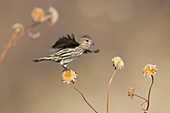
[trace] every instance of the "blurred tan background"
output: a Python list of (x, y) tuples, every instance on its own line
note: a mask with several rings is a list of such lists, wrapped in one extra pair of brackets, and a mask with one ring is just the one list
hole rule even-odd
[(158, 72), (155, 78), (155, 82), (151, 94), (151, 104), (149, 113), (169, 113), (170, 99), (170, 50), (170, 0), (84, 0), (48, 0), (44, 1), (40, 0), (0, 0), (0, 53), (8, 41), (12, 32), (11, 27), (15, 22), (20, 22), (27, 26), (32, 21), (30, 15), (33, 8), (40, 7), (47, 9), (51, 6), (55, 7), (59, 13), (59, 22), (52, 27), (49, 27), (46, 23), (33, 30), (33, 32), (41, 31), (41, 37), (34, 40), (27, 36), (25, 36), (19, 40), (17, 42), (8, 52), (4, 60), (0, 66), (0, 113), (84, 113), (94, 113), (85, 103), (77, 92), (73, 89), (72, 85), (63, 84), (61, 81), (62, 67), (56, 63), (52, 62), (32, 63), (33, 59), (51, 54), (48, 50), (55, 42), (58, 38), (65, 34), (74, 33), (78, 41), (83, 35), (87, 34), (91, 36), (96, 45), (91, 47), (92, 50), (99, 48), (101, 51), (97, 54), (92, 54), (84, 55), (76, 61), (72, 62), (69, 66), (78, 73), (79, 77), (76, 83), (77, 87), (84, 93), (87, 99), (100, 113), (106, 111), (106, 97), (107, 85), (113, 70), (111, 59), (115, 56), (121, 56), (125, 63), (125, 68), (118, 71), (111, 85), (110, 94), (110, 113), (143, 113), (140, 105), (143, 101), (137, 98), (132, 101), (127, 95), (128, 88), (131, 86), (135, 87), (135, 92), (140, 95), (146, 97), (151, 81), (150, 79), (143, 78), (142, 70), (145, 65), (149, 63), (156, 64), (158, 67)]

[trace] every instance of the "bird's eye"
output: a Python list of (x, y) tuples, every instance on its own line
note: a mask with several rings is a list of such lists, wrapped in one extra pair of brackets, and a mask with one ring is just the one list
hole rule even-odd
[(86, 40), (86, 42), (89, 42), (89, 40)]

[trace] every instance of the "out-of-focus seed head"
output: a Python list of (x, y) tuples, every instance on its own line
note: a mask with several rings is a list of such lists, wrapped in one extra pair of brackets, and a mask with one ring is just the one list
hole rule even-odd
[(41, 33), (39, 32), (34, 33), (30, 32), (28, 32), (27, 35), (33, 39), (36, 39), (41, 36)]
[(20, 23), (15, 23), (12, 27), (13, 31), (15, 32), (19, 32), (24, 30), (24, 28), (22, 24)]
[(34, 9), (33, 10), (31, 16), (33, 20), (37, 22), (41, 22), (41, 21), (45, 14), (43, 9), (42, 8), (38, 8), (38, 7)]
[(54, 7), (50, 7), (49, 10), (49, 12), (51, 15), (52, 16), (50, 20), (50, 24), (53, 25), (58, 21), (59, 17), (59, 15), (57, 11)]
[(119, 57), (114, 57), (113, 59), (112, 57), (112, 62), (114, 67), (120, 69), (122, 69), (124, 67), (124, 63), (122, 59)]

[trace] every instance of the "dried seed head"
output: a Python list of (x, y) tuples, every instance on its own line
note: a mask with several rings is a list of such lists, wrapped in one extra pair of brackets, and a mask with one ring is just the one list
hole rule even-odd
[(147, 77), (151, 77), (151, 75), (155, 75), (157, 71), (157, 66), (152, 64), (147, 64), (146, 66), (145, 64), (144, 71), (144, 76)]
[(135, 89), (134, 88), (130, 87), (128, 91), (128, 96), (130, 96), (133, 100), (134, 92)]
[(33, 10), (31, 16), (33, 20), (37, 22), (41, 22), (41, 21), (45, 14), (43, 9), (42, 8), (38, 8), (38, 7), (34, 9)]
[(66, 70), (68, 71), (64, 71), (62, 75), (63, 81), (63, 83), (71, 84), (70, 83), (75, 81), (75, 77), (76, 79), (78, 75), (73, 71), (71, 70)]
[(49, 9), (49, 13), (50, 13), (52, 17), (51, 16), (50, 24), (53, 25), (58, 21), (59, 17), (59, 15), (57, 11), (54, 7), (50, 7)]
[(119, 69), (122, 69), (124, 67), (124, 63), (122, 59), (119, 57), (114, 57), (112, 60), (113, 66)]

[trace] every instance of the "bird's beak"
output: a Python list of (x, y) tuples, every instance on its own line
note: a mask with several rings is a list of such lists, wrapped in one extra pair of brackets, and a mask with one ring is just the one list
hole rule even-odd
[(95, 45), (93, 41), (91, 41), (91, 45)]

